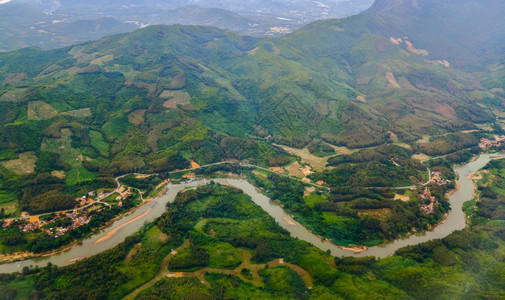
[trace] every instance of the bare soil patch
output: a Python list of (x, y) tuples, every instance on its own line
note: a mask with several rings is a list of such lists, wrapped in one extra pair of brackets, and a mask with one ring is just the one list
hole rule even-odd
[(330, 146), (336, 151), (338, 155), (349, 155), (353, 153), (359, 151), (356, 149), (350, 149), (346, 147), (337, 146), (330, 144), (326, 143)]
[(405, 42), (407, 45), (407, 50), (412, 53), (417, 55), (428, 56), (428, 54), (429, 54), (427, 50), (420, 49), (416, 49), (412, 42), (411, 42), (407, 40)]
[(56, 171), (56, 170), (51, 172), (51, 176), (61, 179), (65, 179), (66, 177), (66, 175), (64, 171)]
[(161, 93), (160, 98), (167, 99), (169, 99), (162, 104), (166, 108), (174, 109), (176, 108), (180, 105), (183, 109), (189, 110), (193, 110), (194, 109), (191, 104), (191, 97), (188, 92), (180, 91), (174, 91), (166, 90)]
[(399, 44), (403, 42), (404, 41), (400, 38), (396, 39), (392, 37), (390, 37), (390, 41), (394, 44), (397, 45), (401, 45)]
[(305, 177), (304, 173), (300, 171), (301, 165), (297, 162), (299, 161), (295, 161), (287, 167), (288, 172), (290, 176), (298, 177), (299, 178), (303, 178)]
[(410, 199), (410, 197), (405, 195), (397, 194), (395, 194), (394, 200), (400, 200), (404, 202), (408, 202)]
[(366, 103), (367, 101), (365, 97), (363, 96), (357, 96), (355, 99), (355, 101), (363, 103)]
[(201, 166), (196, 162), (193, 160), (191, 160), (190, 163), (192, 168), (197, 168)]
[(281, 145), (276, 145), (282, 148), (287, 152), (293, 155), (298, 156), (300, 157), (303, 163), (306, 163), (310, 165), (313, 169), (317, 171), (321, 171), (324, 170), (327, 163), (328, 157), (318, 157), (310, 153), (307, 148), (300, 149), (292, 148), (287, 146)]
[(145, 114), (146, 110), (144, 109), (139, 109), (132, 112), (128, 115), (128, 121), (132, 124), (137, 126), (144, 122), (145, 120)]
[(305, 189), (304, 193), (304, 197), (311, 195), (316, 189), (315, 187), (311, 186), (307, 186)]
[(386, 77), (389, 83), (388, 87), (397, 88), (401, 88), (392, 72), (387, 72), (386, 75)]

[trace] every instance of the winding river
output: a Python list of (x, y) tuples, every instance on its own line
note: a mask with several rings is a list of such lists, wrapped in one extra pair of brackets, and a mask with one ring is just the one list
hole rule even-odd
[[(245, 180), (241, 179), (214, 179), (215, 182), (229, 184), (241, 189), (252, 198), (252, 200), (267, 212), (284, 228), (290, 232), (293, 237), (304, 240), (325, 251), (330, 250), (333, 256), (374, 256), (381, 258), (391, 255), (398, 249), (410, 245), (414, 245), (434, 239), (445, 237), (454, 231), (465, 228), (465, 216), (462, 210), (463, 203), (472, 199), (474, 187), (469, 175), (485, 166), (492, 158), (501, 154), (483, 154), (473, 162), (454, 168), (459, 177), (459, 189), (449, 197), (452, 209), (444, 223), (438, 226), (434, 230), (370, 248), (366, 251), (357, 254), (344, 250), (329, 242), (323, 240), (297, 222), (278, 205), (267, 197), (259, 192), (255, 187)], [(115, 222), (103, 231), (85, 240), (80, 244), (63, 253), (0, 265), (0, 273), (8, 273), (21, 271), (24, 266), (46, 266), (49, 262), (59, 266), (63, 266), (84, 258), (97, 254), (113, 247), (138, 230), (144, 223), (152, 221), (163, 214), (166, 204), (174, 200), (178, 192), (189, 187), (208, 183), (208, 180), (203, 179), (179, 184), (168, 184), (166, 194), (157, 198), (142, 206), (129, 215)]]

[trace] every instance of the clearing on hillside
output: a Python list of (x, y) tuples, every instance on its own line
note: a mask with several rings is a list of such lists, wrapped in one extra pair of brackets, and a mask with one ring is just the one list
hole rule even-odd
[(23, 175), (30, 174), (35, 172), (35, 164), (37, 160), (37, 157), (34, 152), (26, 152), (24, 153), (20, 153), (18, 159), (10, 160), (1, 162), (2, 166), (11, 171), (19, 175)]
[(83, 118), (90, 117), (92, 116), (91, 109), (89, 108), (83, 108), (81, 109), (68, 111), (66, 112), (62, 112), (61, 115), (65, 115), (70, 116), (77, 118)]
[(4, 85), (13, 84), (17, 84), (24, 80), (28, 79), (27, 73), (7, 73), (5, 76), (4, 82), (3, 83)]
[(45, 120), (50, 119), (58, 115), (58, 111), (55, 108), (43, 101), (32, 101), (28, 103), (28, 107), (27, 114), (29, 120)]
[(0, 101), (7, 102), (19, 102), (23, 101), (24, 97), (27, 94), (28, 88), (18, 88), (8, 91), (0, 96)]
[(145, 120), (145, 114), (146, 110), (144, 109), (138, 109), (136, 110), (131, 112), (128, 116), (128, 121), (132, 124), (137, 126), (144, 122)]
[(293, 155), (298, 156), (300, 157), (303, 163), (306, 163), (310, 165), (314, 170), (319, 171), (323, 171), (327, 163), (328, 157), (319, 157), (312, 154), (311, 154), (307, 148), (300, 149), (292, 148), (287, 146), (281, 145), (275, 145), (282, 148), (287, 152)]
[(287, 170), (290, 176), (292, 176), (300, 178), (304, 178), (306, 176), (300, 171), (301, 165), (297, 162), (299, 161), (296, 161), (294, 162), (288, 166), (287, 165)]
[(160, 98), (167, 99), (169, 99), (162, 104), (166, 108), (174, 109), (178, 107), (178, 105), (182, 106), (185, 109), (191, 110), (193, 109), (191, 105), (191, 97), (188, 92), (180, 91), (176, 91), (164, 90), (160, 96)]

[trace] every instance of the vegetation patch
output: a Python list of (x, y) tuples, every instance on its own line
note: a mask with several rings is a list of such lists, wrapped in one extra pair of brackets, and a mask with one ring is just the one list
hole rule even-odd
[(185, 271), (193, 271), (208, 266), (210, 262), (210, 256), (205, 249), (193, 245), (178, 253), (170, 260), (169, 267), (170, 270)]
[(109, 153), (109, 144), (104, 140), (103, 136), (100, 132), (91, 130), (89, 133), (91, 147), (92, 145), (100, 154), (101, 155), (107, 157)]
[(224, 269), (234, 269), (240, 265), (242, 261), (242, 256), (240, 251), (228, 243), (215, 243), (213, 244), (209, 244), (203, 247), (210, 256), (209, 263), (209, 268)]
[(276, 267), (265, 269), (260, 271), (260, 275), (265, 283), (265, 289), (273, 294), (281, 297), (285, 297), (295, 299), (303, 299), (307, 290), (304, 283), (302, 279), (296, 272), (289, 268), (285, 267)]
[(17, 84), (24, 80), (28, 79), (27, 73), (7, 73), (6, 75), (5, 73), (5, 78), (3, 84), (6, 85), (12, 85)]

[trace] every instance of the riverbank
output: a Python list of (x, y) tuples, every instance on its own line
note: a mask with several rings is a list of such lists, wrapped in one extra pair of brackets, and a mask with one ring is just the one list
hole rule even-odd
[[(146, 199), (142, 198), (142, 203), (134, 207), (128, 211), (120, 214), (111, 219), (106, 222), (101, 226), (97, 228), (83, 237), (59, 248), (49, 251), (40, 253), (30, 252), (17, 252), (10, 254), (0, 254), (0, 266), (3, 264), (13, 263), (26, 260), (33, 259), (48, 257), (59, 254), (69, 251), (76, 246), (81, 245), (83, 241), (105, 230), (117, 221), (129, 216), (134, 213), (139, 209), (157, 197), (161, 197), (165, 194), (165, 189), (161, 189), (155, 196), (150, 197)], [(117, 228), (116, 230), (106, 233), (108, 234), (107, 238), (102, 239), (104, 240), (109, 239), (118, 232), (120, 228)], [(139, 193), (141, 196), (143, 195)]]
[[(309, 229), (292, 219), (291, 215), (274, 201), (272, 201), (253, 185), (242, 179), (235, 179), (213, 178), (212, 181), (222, 184), (229, 184), (234, 186), (250, 196), (252, 200), (264, 210), (282, 227), (290, 232), (291, 236), (308, 242), (324, 251), (330, 251), (333, 256), (354, 256), (358, 257), (369, 256), (374, 256), (378, 258), (383, 258), (394, 254), (396, 250), (406, 246), (419, 244), (430, 240), (443, 238), (454, 231), (466, 228), (465, 216), (462, 210), (463, 203), (471, 199), (474, 187), (471, 181), (467, 179), (468, 175), (484, 167), (495, 154), (484, 154), (475, 161), (458, 167), (455, 170), (460, 180), (459, 187), (449, 198), (452, 209), (447, 217), (446, 222), (437, 226), (433, 230), (421, 234), (417, 233), (411, 236), (396, 240), (391, 243), (370, 247), (366, 251), (344, 246), (345, 250), (322, 238), (313, 234)], [(206, 178), (187, 182), (175, 183), (168, 183), (165, 194), (137, 208), (134, 213), (115, 222), (110, 230), (112, 230), (150, 210), (146, 216), (124, 226), (108, 239), (95, 245), (96, 241), (108, 233), (103, 231), (84, 241), (82, 245), (76, 246), (66, 252), (59, 254), (37, 259), (29, 259), (15, 263), (0, 265), (0, 273), (20, 272), (23, 267), (33, 265), (43, 266), (50, 262), (59, 266), (67, 265), (76, 259), (94, 255), (116, 246), (128, 236), (136, 232), (146, 222), (151, 222), (163, 214), (167, 203), (172, 202), (180, 191), (187, 188), (210, 183)], [(285, 217), (297, 226), (289, 225), (284, 218)], [(362, 252), (350, 252), (354, 250)]]

